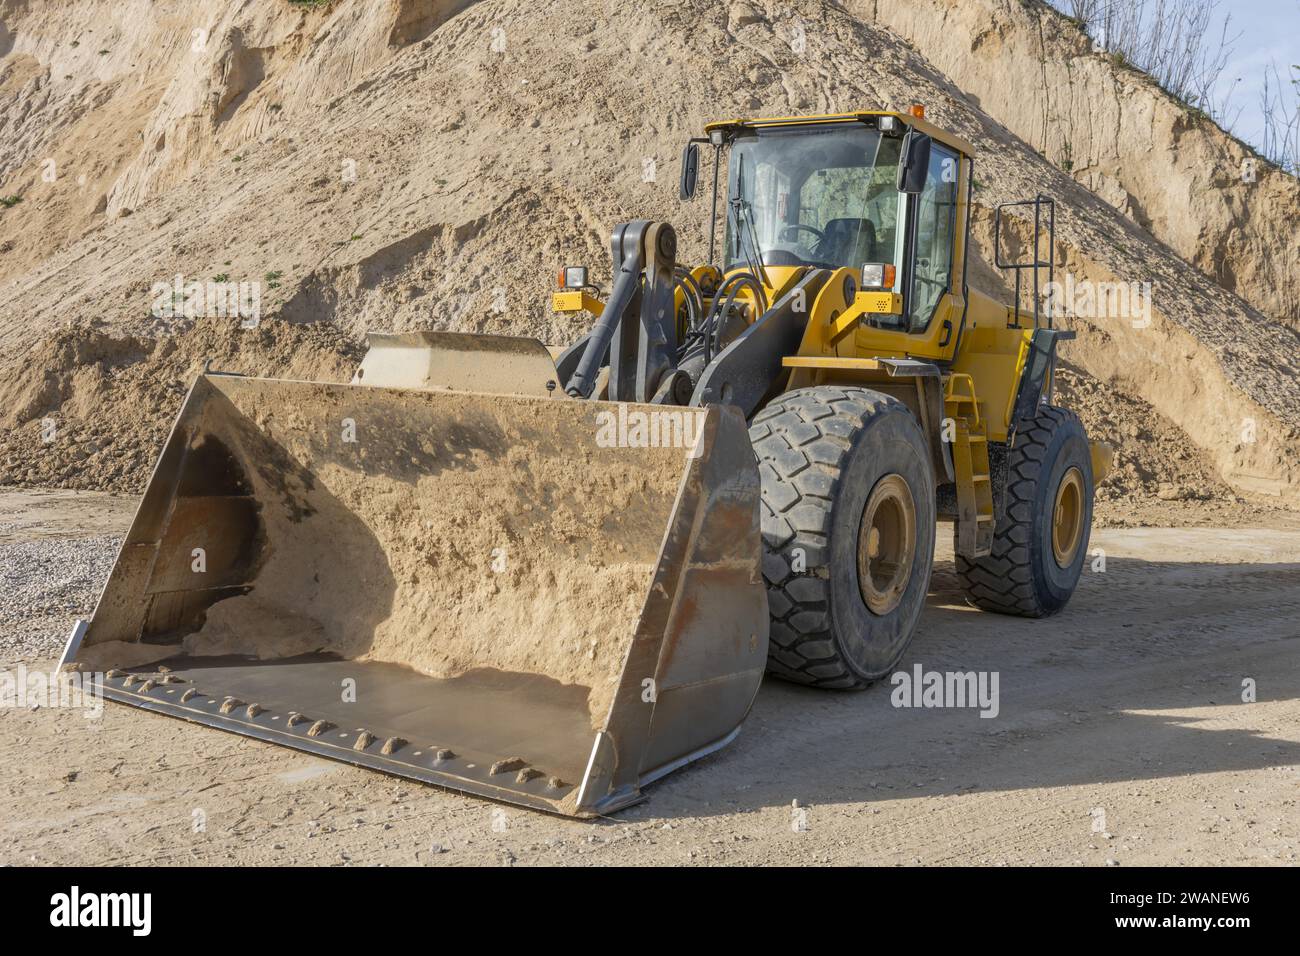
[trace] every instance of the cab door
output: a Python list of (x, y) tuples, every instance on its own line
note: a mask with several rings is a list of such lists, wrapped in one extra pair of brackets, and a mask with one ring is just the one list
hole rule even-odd
[(908, 197), (908, 224), (903, 312), (903, 327), (910, 335), (928, 331), (938, 312), (949, 304), (945, 297), (953, 291), (960, 159), (959, 153), (935, 141), (931, 149), (925, 186), (919, 194)]

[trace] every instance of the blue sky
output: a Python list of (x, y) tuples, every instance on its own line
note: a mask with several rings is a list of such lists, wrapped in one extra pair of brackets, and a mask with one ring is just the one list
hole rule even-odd
[(1232, 104), (1243, 110), (1234, 130), (1241, 139), (1251, 143), (1257, 143), (1262, 126), (1259, 104), (1265, 70), (1271, 59), (1276, 62), (1284, 83), (1291, 77), (1300, 76), (1300, 72), (1291, 72), (1291, 64), (1300, 65), (1300, 0), (1230, 0), (1221, 4), (1222, 11), (1231, 15), (1229, 34), (1241, 33), (1234, 46), (1234, 53), (1221, 79), (1221, 88), (1226, 89), (1234, 84)]
[[(1232, 131), (1241, 139), (1256, 145), (1261, 140), (1262, 118), (1260, 99), (1266, 69), (1271, 61), (1275, 62), (1284, 84), (1300, 74), (1291, 70), (1291, 65), (1300, 63), (1300, 0), (1219, 0), (1216, 25), (1210, 33), (1214, 43), (1221, 37), (1224, 18), (1230, 17), (1228, 38), (1236, 37), (1231, 57), (1220, 79), (1216, 99), (1231, 90), (1229, 115), (1240, 112)], [(1059, 9), (1070, 10), (1070, 0), (1050, 0)], [(1288, 90), (1292, 103), (1298, 98), (1293, 87)]]

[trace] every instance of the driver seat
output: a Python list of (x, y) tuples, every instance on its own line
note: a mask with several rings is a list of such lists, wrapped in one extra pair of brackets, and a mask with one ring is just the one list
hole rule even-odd
[(862, 218), (836, 218), (827, 222), (817, 249), (818, 259), (844, 266), (860, 266), (863, 262), (876, 262), (876, 232), (872, 221)]

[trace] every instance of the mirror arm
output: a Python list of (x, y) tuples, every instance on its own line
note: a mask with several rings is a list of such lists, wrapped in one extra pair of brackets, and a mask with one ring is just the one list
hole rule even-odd
[(713, 176), (710, 222), (708, 266), (715, 266), (715, 246), (720, 165), (722, 145), (718, 142), (714, 147)]

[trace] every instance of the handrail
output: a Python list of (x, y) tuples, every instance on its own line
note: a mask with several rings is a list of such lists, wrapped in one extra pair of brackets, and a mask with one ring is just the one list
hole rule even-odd
[[(998, 268), (1013, 270), (1015, 274), (1015, 288), (1012, 310), (1015, 321), (1007, 327), (1019, 327), (1021, 273), (1027, 269), (1033, 270), (1033, 328), (1040, 328), (1040, 269), (1048, 269), (1048, 286), (1054, 282), (1055, 257), (1055, 199), (1040, 192), (1034, 199), (1000, 203), (995, 209), (994, 239), (995, 247), (995, 263)], [(1000, 241), (1003, 210), (1023, 206), (1034, 206), (1034, 236), (1032, 260), (1027, 262), (1008, 262), (1003, 260)], [(1041, 255), (1041, 238), (1044, 206), (1047, 206), (1048, 256), (1045, 261)], [(1047, 309), (1047, 328), (1053, 328), (1052, 309)]]

